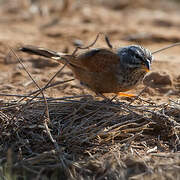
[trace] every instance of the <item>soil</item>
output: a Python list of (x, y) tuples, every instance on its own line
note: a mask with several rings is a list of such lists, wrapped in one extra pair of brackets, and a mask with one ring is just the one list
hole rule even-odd
[[(113, 1), (113, 4), (109, 5), (108, 0), (103, 3), (84, 3), (82, 7), (81, 4), (71, 1), (66, 6), (60, 3), (56, 6), (52, 3), (42, 3), (32, 5), (16, 1), (20, 3), (14, 3), (8, 1), (1, 5), (0, 32), (0, 66), (1, 70), (0, 75), (0, 89), (1, 93), (24, 94), (31, 91), (35, 88), (33, 84), (18, 62), (16, 57), (10, 51), (9, 47), (14, 48), (18, 47), (23, 44), (28, 45), (33, 45), (47, 48), (53, 50), (70, 53), (74, 50), (76, 42), (79, 42), (85, 46), (91, 43), (99, 32), (107, 33), (114, 47), (120, 47), (132, 44), (139, 44), (153, 52), (158, 49), (176, 42), (180, 41), (179, 28), (180, 28), (178, 3), (168, 1), (156, 3), (152, 4), (147, 1), (138, 1), (137, 4), (130, 1), (125, 1), (119, 2)], [(151, 86), (149, 91), (153, 92), (153, 96), (147, 92), (143, 96), (150, 98), (154, 98), (163, 101), (169, 98), (178, 99), (179, 95), (180, 82), (179, 77), (180, 75), (179, 46), (173, 48), (154, 55), (154, 60), (150, 74), (151, 78), (155, 78), (156, 86)], [(25, 65), (35, 79), (41, 86), (46, 83), (53, 74), (62, 66), (49, 60), (44, 61), (42, 58), (28, 55), (17, 52), (18, 56), (23, 59)], [(67, 95), (92, 94), (90, 91), (78, 84), (78, 82), (70, 82), (60, 87), (54, 87), (47, 91), (49, 96), (58, 97)], [(55, 78), (55, 81), (66, 80), (73, 77), (71, 71), (65, 69), (62, 73)], [(106, 44), (102, 36), (93, 47), (106, 47)], [(143, 87), (142, 85), (131, 91), (137, 95)], [(161, 82), (159, 73), (164, 73), (168, 75), (163, 76), (163, 82)], [(151, 72), (158, 74), (151, 77)], [(0, 97), (3, 99), (6, 97)]]

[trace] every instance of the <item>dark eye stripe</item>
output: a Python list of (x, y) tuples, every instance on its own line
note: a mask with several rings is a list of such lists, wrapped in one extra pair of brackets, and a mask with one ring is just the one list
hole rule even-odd
[(139, 59), (143, 59), (142, 58), (139, 54), (135, 54), (134, 56)]

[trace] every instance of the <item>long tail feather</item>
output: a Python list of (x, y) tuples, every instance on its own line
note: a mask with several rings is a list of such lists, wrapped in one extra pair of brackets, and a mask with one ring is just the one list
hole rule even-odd
[(19, 49), (19, 50), (26, 53), (31, 54), (42, 56), (47, 58), (51, 58), (57, 60), (61, 59), (61, 55), (62, 56), (66, 54), (61, 53), (46, 49), (38, 47), (32, 46), (24, 46)]

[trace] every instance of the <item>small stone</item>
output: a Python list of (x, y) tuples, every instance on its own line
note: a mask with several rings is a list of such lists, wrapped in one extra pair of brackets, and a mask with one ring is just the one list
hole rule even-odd
[(173, 84), (171, 76), (165, 72), (153, 72), (151, 73), (145, 77), (144, 81), (143, 82), (144, 84), (149, 86), (153, 88), (168, 86), (171, 86)]
[(73, 41), (73, 45), (77, 47), (79, 47), (83, 46), (83, 42), (81, 40), (77, 39)]

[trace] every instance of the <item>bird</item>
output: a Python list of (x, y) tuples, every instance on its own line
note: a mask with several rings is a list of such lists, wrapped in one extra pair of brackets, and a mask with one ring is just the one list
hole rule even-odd
[(67, 54), (59, 52), (54, 51), (40, 47), (31, 46), (30, 44), (26, 46), (22, 46), (19, 50), (26, 53), (30, 54), (37, 55), (52, 59), (64, 64), (67, 63), (67, 65), (72, 71), (76, 79), (80, 80), (80, 83), (84, 85), (96, 93), (102, 95), (106, 93), (114, 93), (120, 96), (132, 97), (136, 96), (134, 94), (126, 93), (125, 92), (133, 89), (142, 81), (145, 76), (150, 70), (153, 59), (152, 53), (147, 49), (139, 45), (132, 45), (116, 48), (92, 48), (84, 51), (76, 55), (72, 54)]

